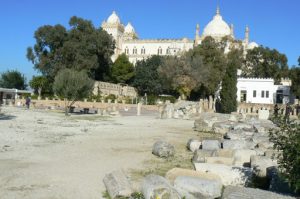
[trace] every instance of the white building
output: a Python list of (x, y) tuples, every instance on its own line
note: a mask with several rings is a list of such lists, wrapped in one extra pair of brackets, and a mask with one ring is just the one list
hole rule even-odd
[(0, 105), (2, 104), (6, 105), (14, 103), (16, 99), (17, 99), (21, 98), (19, 97), (25, 94), (30, 94), (31, 96), (32, 92), (30, 91), (24, 90), (12, 89), (4, 88), (0, 88)]
[(273, 104), (277, 103), (281, 104), (281, 103), (285, 104), (289, 102), (291, 97), (290, 94), (290, 90), (291, 82), (290, 80), (282, 79), (280, 85), (276, 85), (274, 84), (274, 80), (270, 78), (238, 78), (237, 83), (237, 101), (240, 102), (250, 103), (265, 104)]
[[(207, 25), (204, 29), (202, 35), (200, 35), (200, 27), (197, 23), (195, 38), (193, 39), (184, 38), (180, 39), (139, 39), (137, 34), (133, 26), (130, 22), (125, 26), (122, 23), (115, 11), (109, 16), (107, 20), (102, 23), (102, 28), (112, 35), (116, 43), (115, 53), (112, 57), (113, 62), (120, 54), (125, 53), (129, 58), (130, 62), (135, 63), (139, 60), (146, 59), (153, 55), (177, 55), (183, 52), (187, 51), (197, 45), (201, 44), (201, 42), (205, 37), (210, 36), (217, 40), (221, 40), (223, 37), (227, 37), (232, 38), (235, 42), (234, 29), (233, 25), (229, 26), (223, 19), (220, 13), (220, 11), (218, 7), (216, 13), (213, 18)], [(245, 34), (245, 38), (241, 42), (243, 47), (245, 51), (253, 48), (259, 46), (254, 42), (249, 43), (249, 29), (250, 28), (246, 27)], [(228, 48), (230, 45), (228, 43)]]

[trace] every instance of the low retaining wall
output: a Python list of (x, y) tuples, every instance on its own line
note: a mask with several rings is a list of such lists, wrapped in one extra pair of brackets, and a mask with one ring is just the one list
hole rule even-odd
[[(76, 101), (73, 106), (77, 108), (85, 108), (102, 109), (106, 109), (115, 107), (117, 111), (119, 109), (130, 108), (137, 108), (137, 104), (133, 104), (113, 103), (93, 102), (90, 102)], [(60, 100), (31, 100), (31, 106), (35, 108), (63, 108), (66, 106), (65, 105), (64, 101)], [(142, 108), (151, 111), (158, 111), (158, 106), (154, 105), (143, 105)], [(18, 99), (15, 101), (15, 105), (24, 106), (25, 106), (25, 99)]]
[[(239, 102), (237, 111), (238, 113), (253, 114), (258, 114), (258, 110), (269, 110), (271, 114), (272, 113), (274, 112), (274, 106), (276, 105), (270, 104), (264, 104), (246, 103), (240, 103)], [(289, 114), (292, 116), (297, 116), (298, 113), (299, 115), (299, 109), (297, 113), (297, 104), (295, 104), (290, 106), (292, 107), (292, 112)], [(286, 106), (287, 105), (281, 104), (277, 104), (279, 109), (278, 113), (285, 114)]]

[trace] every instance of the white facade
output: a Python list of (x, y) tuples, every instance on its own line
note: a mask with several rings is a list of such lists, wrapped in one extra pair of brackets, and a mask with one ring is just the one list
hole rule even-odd
[(19, 97), (23, 94), (32, 94), (32, 92), (30, 91), (24, 90), (12, 89), (4, 88), (0, 88), (0, 105), (3, 104), (15, 103), (14, 102), (15, 100), (20, 98)]
[(283, 85), (276, 85), (274, 84), (274, 80), (269, 78), (265, 79), (266, 78), (238, 78), (237, 83), (237, 101), (240, 102), (250, 103), (265, 104), (270, 104), (281, 103), (285, 104), (289, 102), (290, 96), (290, 85), (286, 85), (284, 82)]
[[(139, 60), (146, 59), (153, 55), (160, 55), (164, 56), (171, 55), (179, 55), (183, 52), (187, 51), (191, 49), (196, 45), (202, 44), (200, 43), (205, 37), (210, 36), (217, 40), (219, 40), (224, 37), (229, 37), (234, 39), (234, 30), (233, 25), (229, 26), (223, 19), (220, 13), (220, 11), (218, 7), (216, 13), (213, 18), (207, 25), (204, 29), (203, 33), (200, 37), (200, 27), (197, 23), (195, 38), (193, 39), (184, 38), (180, 39), (139, 39), (137, 34), (133, 26), (130, 22), (125, 26), (122, 23), (115, 11), (109, 16), (107, 20), (102, 23), (102, 28), (112, 35), (116, 43), (116, 47), (114, 55), (112, 57), (113, 62), (120, 54), (124, 53), (129, 57), (130, 62), (135, 63)], [(242, 45), (245, 51), (251, 49), (258, 46), (255, 42), (249, 43), (249, 29), (250, 28), (246, 27), (245, 35), (245, 39), (242, 40)], [(228, 44), (228, 48), (231, 45), (232, 44)], [(228, 49), (227, 50), (224, 52), (228, 52)]]

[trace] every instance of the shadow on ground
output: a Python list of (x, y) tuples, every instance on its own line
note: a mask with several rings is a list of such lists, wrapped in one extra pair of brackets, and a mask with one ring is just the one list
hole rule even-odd
[(8, 115), (0, 114), (0, 120), (11, 120), (15, 118), (16, 118), (16, 116)]

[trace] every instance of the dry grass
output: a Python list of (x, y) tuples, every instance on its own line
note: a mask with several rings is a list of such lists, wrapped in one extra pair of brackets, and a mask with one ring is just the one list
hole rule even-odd
[[(156, 174), (161, 176), (165, 176), (166, 172), (170, 170), (177, 167), (177, 168), (194, 169), (192, 162), (193, 153), (186, 148), (186, 144), (181, 142), (175, 145), (176, 152), (174, 156), (166, 159), (156, 157), (156, 156), (152, 155), (153, 157), (149, 160), (145, 161), (144, 164), (145, 165), (143, 170), (132, 170), (130, 171), (132, 180), (135, 181), (139, 181), (144, 177), (150, 174)], [(209, 139), (221, 139), (222, 135), (221, 134), (202, 132), (198, 132), (196, 137), (200, 140)]]

